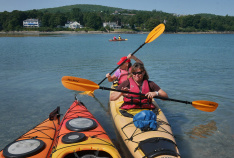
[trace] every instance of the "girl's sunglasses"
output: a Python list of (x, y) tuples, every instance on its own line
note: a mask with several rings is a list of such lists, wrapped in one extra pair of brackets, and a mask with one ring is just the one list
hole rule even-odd
[(139, 71), (141, 72), (132, 72), (133, 76), (134, 75), (138, 74), (139, 75), (143, 73), (143, 71)]

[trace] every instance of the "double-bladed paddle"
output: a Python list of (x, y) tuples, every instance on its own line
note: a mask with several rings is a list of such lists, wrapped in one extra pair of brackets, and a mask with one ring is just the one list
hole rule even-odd
[[(130, 54), (133, 55), (147, 43), (149, 43), (153, 41), (163, 33), (165, 29), (165, 25), (164, 24), (160, 24), (154, 28), (148, 35), (144, 43), (137, 49), (132, 53)], [(111, 72), (108, 74), (111, 74), (117, 70), (126, 60), (129, 60), (127, 59), (126, 59)], [(93, 96), (93, 92), (95, 91), (86, 91), (82, 94), (87, 94), (91, 96)], [(106, 76), (103, 80), (98, 83), (98, 85), (99, 85), (106, 80), (107, 77)]]
[[(85, 79), (76, 77), (68, 76), (64, 76), (62, 79), (62, 83), (64, 86), (65, 87), (71, 90), (82, 91), (93, 91), (99, 89), (112, 91), (116, 91), (125, 93), (141, 95), (145, 95), (146, 94), (130, 92), (119, 90), (114, 89), (100, 86), (92, 81)], [(197, 109), (203, 111), (208, 112), (212, 112), (216, 110), (218, 106), (218, 103), (209, 101), (201, 100), (191, 102), (168, 98), (157, 96), (153, 97), (155, 98), (177, 102), (188, 104), (190, 104)]]

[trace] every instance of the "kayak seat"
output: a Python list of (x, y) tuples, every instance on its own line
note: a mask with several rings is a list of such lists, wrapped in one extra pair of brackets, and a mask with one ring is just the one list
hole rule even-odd
[(72, 153), (67, 154), (64, 158), (111, 158), (112, 156), (108, 153), (104, 151), (98, 150), (82, 150), (84, 151), (79, 151)]
[(129, 113), (125, 110), (119, 110), (119, 111), (123, 116), (133, 118), (135, 116)]
[[(123, 110), (119, 109), (119, 111), (123, 116), (133, 118), (135, 114), (136, 114), (144, 110), (148, 110), (146, 109), (135, 109), (136, 110), (139, 112), (134, 112), (132, 113), (128, 112), (129, 110)], [(150, 110), (156, 114), (154, 115), (158, 115), (159, 111), (158, 108), (157, 108)], [(134, 109), (132, 109), (131, 108), (130, 111), (134, 111)]]
[(156, 157), (162, 155), (169, 155), (174, 156), (176, 157), (180, 155), (176, 152), (176, 144), (172, 141), (166, 138), (158, 137), (153, 137), (155, 138), (150, 138), (140, 142), (137, 148), (140, 148), (146, 156), (144, 157), (151, 158)]
[(117, 79), (113, 81), (113, 88), (115, 89), (119, 86), (118, 81)]

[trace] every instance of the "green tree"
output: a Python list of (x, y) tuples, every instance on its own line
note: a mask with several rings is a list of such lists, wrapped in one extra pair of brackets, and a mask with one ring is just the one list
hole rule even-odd
[(8, 30), (15, 30), (17, 28), (22, 28), (23, 24), (23, 20), (27, 19), (26, 18), (25, 13), (17, 10), (14, 10), (14, 11), (8, 14), (7, 15), (6, 19), (3, 24), (4, 31), (5, 29)]
[(86, 27), (93, 28), (95, 30), (96, 30), (100, 29), (103, 25), (100, 17), (96, 15), (98, 14), (94, 13), (88, 13), (87, 15), (86, 13), (85, 19), (86, 23), (85, 24)]
[(193, 24), (192, 24), (194, 28), (199, 29), (200, 19), (201, 21), (201, 16), (199, 15), (195, 15), (193, 18)]
[(160, 24), (160, 21), (157, 19), (150, 19), (146, 22), (146, 26), (147, 30), (151, 31), (152, 30), (158, 25)]
[(166, 20), (166, 31), (171, 32), (177, 32), (178, 24), (177, 20), (175, 16), (171, 16), (167, 19), (169, 20)]
[(39, 11), (34, 9), (34, 10), (27, 11), (25, 12), (27, 16), (27, 18), (34, 19), (34, 18), (41, 19), (42, 19), (43, 13), (44, 12)]
[(201, 18), (199, 25), (199, 28), (203, 30), (209, 29), (208, 28), (208, 22), (206, 18)]
[(56, 26), (64, 26), (67, 21), (67, 18), (64, 14), (60, 13), (56, 13), (54, 17), (54, 22)]
[(135, 29), (135, 28), (137, 21), (135, 16), (133, 16), (128, 20), (130, 21), (128, 21), (131, 28), (131, 29)]
[(44, 14), (42, 18), (41, 23), (43, 27), (49, 27), (50, 25), (50, 18), (52, 15), (52, 14), (47, 12), (47, 13)]
[(83, 25), (84, 24), (83, 20), (83, 16), (84, 16), (80, 9), (78, 8), (73, 8), (71, 14), (71, 16), (72, 20), (76, 21)]

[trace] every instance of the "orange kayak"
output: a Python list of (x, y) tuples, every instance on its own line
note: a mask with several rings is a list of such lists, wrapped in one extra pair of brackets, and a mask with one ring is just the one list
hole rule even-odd
[(129, 39), (117, 39), (113, 40), (115, 39), (111, 39), (108, 41), (127, 41)]
[(80, 157), (84, 158), (89, 157), (100, 157), (120, 158), (120, 155), (114, 146), (107, 134), (99, 123), (84, 105), (84, 104), (77, 100), (75, 100), (68, 110), (64, 116), (59, 129), (56, 136), (56, 140), (54, 142), (52, 154), (52, 158), (76, 157)]
[(8, 145), (1, 151), (0, 152), (0, 157), (3, 158), (22, 158), (26, 157), (35, 158), (49, 158), (52, 150), (52, 145), (57, 131), (59, 127), (60, 119), (60, 115), (59, 113), (60, 109), (58, 106), (54, 111), (50, 113), (49, 118), (45, 120), (29, 131)]

